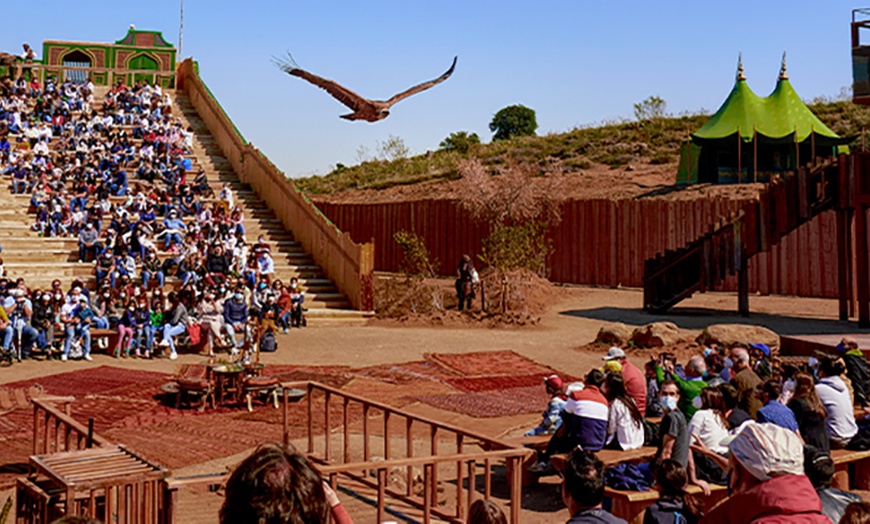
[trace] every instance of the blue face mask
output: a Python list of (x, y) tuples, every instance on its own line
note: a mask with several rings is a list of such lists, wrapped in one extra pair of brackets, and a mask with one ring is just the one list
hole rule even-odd
[(662, 408), (666, 411), (672, 411), (676, 410), (677, 405), (677, 401), (675, 397), (669, 397), (663, 396), (659, 398), (659, 402)]

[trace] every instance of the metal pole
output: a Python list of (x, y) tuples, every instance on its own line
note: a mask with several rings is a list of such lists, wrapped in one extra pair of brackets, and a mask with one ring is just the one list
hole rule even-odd
[(183, 59), (182, 49), (183, 39), (184, 8), (184, 0), (180, 0), (180, 15), (179, 34), (177, 54), (176, 60), (177, 62)]

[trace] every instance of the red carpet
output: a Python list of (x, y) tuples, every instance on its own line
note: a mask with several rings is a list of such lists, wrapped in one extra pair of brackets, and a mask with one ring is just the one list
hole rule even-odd
[(537, 375), (543, 378), (556, 372), (554, 369), (539, 364), (527, 358), (512, 351), (497, 351), (493, 352), (478, 352), (458, 354), (426, 354), (427, 359), (432, 359), (444, 365), (455, 372), (460, 376), (481, 376), (520, 375)]
[[(162, 404), (158, 387), (173, 377), (169, 374), (102, 366), (7, 384), (0, 388), (0, 407), (6, 406), (0, 421), (0, 488), (9, 487), (25, 466), (32, 449), (32, 409), (27, 401), (27, 389), (35, 383), (42, 385), (46, 394), (78, 397), (72, 405), (72, 416), (83, 424), (94, 417), (96, 432), (111, 441), (124, 444), (149, 459), (171, 468), (177, 468), (238, 453), (264, 442), (281, 440), (282, 410), (260, 405), (250, 414), (241, 406), (227, 406), (201, 413), (192, 409), (175, 409), (171, 399)], [(541, 412), (547, 401), (542, 379), (555, 371), (511, 351), (457, 354), (433, 354), (420, 361), (352, 369), (348, 366), (267, 366), (265, 374), (279, 377), (284, 381), (318, 381), (360, 396), (398, 407), (419, 402), (474, 417), (490, 417)], [(305, 436), (307, 429), (307, 402), (303, 401), (290, 407), (290, 429), (292, 438)], [(192, 377), (205, 377), (205, 365), (181, 365), (177, 374)], [(349, 421), (353, 426), (360, 425), (361, 408), (349, 411)], [(340, 407), (336, 402), (332, 419), (334, 427), (340, 423)], [(313, 422), (317, 432), (325, 430), (323, 417), (319, 415)], [(322, 404), (323, 396), (315, 396), (315, 403)]]

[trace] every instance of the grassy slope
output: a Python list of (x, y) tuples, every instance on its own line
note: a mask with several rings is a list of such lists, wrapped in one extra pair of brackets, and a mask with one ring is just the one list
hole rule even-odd
[[(298, 179), (294, 181), (299, 189), (310, 194), (325, 194), (358, 189), (381, 189), (439, 179), (452, 179), (458, 176), (456, 165), (464, 158), (477, 157), (486, 165), (496, 165), (507, 162), (536, 166), (541, 174), (584, 170), (596, 164), (618, 167), (630, 164), (665, 164), (677, 162), (681, 141), (707, 121), (709, 115), (690, 115), (645, 122), (628, 121), (578, 129), (565, 133), (528, 137), (477, 145), (465, 155), (452, 151), (439, 150), (410, 158), (391, 161), (374, 160), (350, 167), (337, 169), (327, 175)], [(813, 100), (808, 107), (827, 125), (841, 136), (860, 135), (870, 124), (870, 107), (856, 105), (844, 100)], [(860, 137), (855, 144), (860, 147)]]

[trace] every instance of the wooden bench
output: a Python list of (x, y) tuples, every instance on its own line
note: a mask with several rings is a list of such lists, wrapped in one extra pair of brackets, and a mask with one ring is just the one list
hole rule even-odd
[(854, 451), (843, 449), (832, 449), (831, 456), (835, 465), (835, 473), (832, 482), (832, 487), (844, 490), (870, 490), (870, 450), (866, 451)]
[[(659, 492), (654, 489), (643, 491), (629, 491), (617, 490), (607, 487), (605, 491), (605, 497), (611, 499), (611, 514), (626, 520), (630, 524), (642, 524), (646, 508), (656, 502), (659, 497)], [(705, 497), (698, 486), (689, 486), (686, 491), (702, 500), (706, 511), (728, 497), (727, 487), (710, 484), (711, 495)]]

